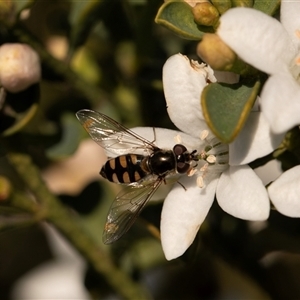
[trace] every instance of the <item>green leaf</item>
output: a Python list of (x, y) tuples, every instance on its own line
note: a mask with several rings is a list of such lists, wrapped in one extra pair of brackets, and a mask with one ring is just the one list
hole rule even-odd
[(53, 146), (46, 151), (47, 155), (50, 159), (59, 160), (68, 157), (74, 153), (77, 149), (81, 139), (84, 133), (80, 124), (77, 120), (73, 114), (68, 113), (63, 115), (62, 120), (62, 137), (59, 143)]
[(212, 131), (223, 143), (231, 143), (241, 130), (256, 99), (260, 86), (260, 82), (244, 84), (240, 83), (236, 84), (213, 83), (206, 86), (201, 96), (201, 103), (204, 116), (208, 125)]
[(16, 133), (17, 132), (27, 125), (35, 115), (38, 110), (39, 106), (37, 103), (32, 104), (29, 109), (24, 113), (19, 114), (17, 115), (15, 123), (10, 127), (3, 132), (2, 135), (3, 136), (9, 136)]
[[(30, 8), (35, 4), (36, 0), (22, 0), (24, 1), (17, 0), (13, 0), (12, 2), (14, 6), (15, 10), (15, 13), (19, 14), (24, 10), (28, 8)], [(7, 3), (9, 3), (8, 0)], [(2, 2), (4, 2), (3, 0)]]
[(96, 23), (100, 21), (102, 17), (105, 12), (103, 7), (107, 0), (101, 0), (97, 1), (91, 0), (80, 1), (72, 0), (72, 8), (70, 16), (70, 22), (72, 27), (70, 38), (70, 52), (72, 53), (75, 49), (83, 44), (86, 40), (89, 35), (91, 28), (95, 26)]
[(253, 7), (253, 0), (232, 0), (231, 3), (232, 1), (232, 6), (235, 7)]
[(175, 1), (177, 2), (167, 2), (162, 5), (159, 10), (156, 16), (155, 21), (156, 23), (166, 27), (172, 31), (176, 34), (183, 38), (193, 40), (201, 40), (203, 35), (207, 32), (213, 32), (212, 27), (198, 26), (194, 21), (194, 17), (192, 11), (192, 7), (185, 2), (181, 2)]
[(90, 83), (97, 85), (100, 82), (101, 78), (101, 70), (93, 54), (87, 47), (83, 46), (82, 46), (75, 51), (70, 64), (73, 70), (80, 76), (85, 80)]
[(275, 13), (279, 8), (280, 4), (280, 0), (271, 0), (269, 1), (255, 1), (253, 7), (253, 8), (261, 11), (271, 16), (273, 16)]

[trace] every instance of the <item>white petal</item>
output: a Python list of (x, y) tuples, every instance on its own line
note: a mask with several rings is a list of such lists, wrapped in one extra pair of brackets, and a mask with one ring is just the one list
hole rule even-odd
[(269, 215), (270, 204), (267, 192), (264, 186), (259, 178), (249, 166), (245, 165), (245, 166), (231, 167), (222, 174), (219, 180), (217, 188), (217, 200), (222, 209), (235, 217), (247, 220), (257, 221), (266, 220)]
[(294, 42), (295, 43), (299, 45), (300, 41), (300, 20), (299, 16), (300, 8), (300, 1), (281, 0), (281, 9), (280, 18), (281, 22), (288, 33), (289, 33), (290, 37)]
[(275, 150), (283, 139), (284, 134), (278, 134), (276, 135), (271, 132), (270, 126), (261, 112), (251, 112), (246, 123), (244, 127), (234, 142), (229, 145), (229, 165), (235, 165), (246, 164), (256, 159), (264, 156), (270, 153)]
[(276, 74), (269, 78), (264, 86), (261, 96), (261, 108), (263, 113), (267, 120), (270, 124), (271, 128), (274, 133), (283, 133), (285, 132), (294, 126), (300, 124), (300, 87), (298, 83), (293, 79), (293, 77), (287, 74)]
[(199, 136), (202, 130), (207, 129), (207, 125), (204, 121), (200, 105), (200, 98), (202, 90), (207, 84), (208, 75), (211, 82), (215, 80), (213, 75), (208, 74), (213, 71), (206, 68), (208, 67), (200, 67), (194, 64), (194, 67), (191, 66), (191, 62), (187, 57), (179, 54), (170, 57), (166, 62), (163, 68), (163, 80), (164, 92), (167, 104), (167, 109), (172, 122), (180, 129), (195, 136)]
[(267, 188), (272, 202), (278, 211), (283, 214), (290, 217), (300, 217), (300, 166), (297, 166), (285, 172)]
[(224, 42), (236, 52), (239, 57), (256, 68), (270, 74), (273, 74), (280, 71), (288, 72), (288, 66), (293, 57), (296, 55), (296, 50), (290, 38), (280, 22), (273, 18), (257, 10), (249, 8), (234, 8), (227, 11), (220, 19), (220, 25), (217, 31), (217, 33)]
[(196, 176), (191, 177), (185, 177), (179, 180), (184, 186), (186, 190), (178, 184), (175, 185), (165, 200), (163, 207), (161, 218), (161, 239), (163, 250), (167, 260), (174, 259), (183, 254), (193, 241), (212, 204), (214, 199), (216, 185), (218, 180), (217, 178), (212, 180), (209, 185), (202, 189), (196, 186)]

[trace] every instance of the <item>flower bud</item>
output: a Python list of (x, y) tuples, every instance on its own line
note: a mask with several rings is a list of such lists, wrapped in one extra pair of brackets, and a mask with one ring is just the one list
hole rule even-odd
[(217, 9), (209, 2), (205, 2), (201, 3), (197, 3), (192, 9), (192, 10), (194, 17), (195, 22), (200, 25), (209, 26), (213, 26), (218, 22), (219, 18), (219, 13)]
[(0, 83), (8, 92), (16, 93), (26, 89), (26, 88), (39, 81), (41, 77), (41, 72), (40, 61), (37, 53), (29, 46), (25, 44), (20, 44), (17, 43), (13, 44), (5, 44), (0, 47)]
[(215, 34), (204, 34), (202, 41), (198, 44), (197, 49), (197, 55), (209, 65), (214, 69), (219, 70), (230, 70), (232, 67), (236, 59), (236, 54)]

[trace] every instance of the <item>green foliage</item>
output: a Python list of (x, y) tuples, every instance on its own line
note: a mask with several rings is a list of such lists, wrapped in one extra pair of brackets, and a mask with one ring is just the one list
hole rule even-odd
[(19, 131), (20, 130), (30, 122), (33, 117), (36, 113), (38, 109), (38, 104), (36, 103), (34, 103), (26, 112), (17, 116), (16, 115), (16, 119), (12, 126), (11, 126), (2, 133), (3, 136), (9, 136)]
[(70, 39), (70, 53), (73, 53), (76, 48), (80, 46), (85, 42), (88, 37), (89, 32), (91, 31), (97, 22), (99, 22), (100, 18), (99, 14), (103, 14), (103, 7), (106, 1), (105, 0), (95, 1), (91, 0), (87, 1), (78, 1), (74, 0), (76, 1), (71, 1), (72, 5), (72, 9), (70, 14), (70, 18), (69, 18), (72, 29)]
[(23, 1), (13, 0), (11, 1), (4, 1), (2, 2), (10, 3), (13, 10), (14, 10), (14, 14), (20, 15), (19, 14), (23, 11), (31, 7), (35, 4), (36, 0), (25, 0)]
[(164, 26), (172, 31), (179, 36), (185, 39), (196, 40), (200, 40), (205, 32), (212, 32), (212, 28), (197, 25), (194, 21), (194, 18), (192, 12), (192, 8), (188, 4), (183, 1), (171, 1), (167, 2), (161, 6), (157, 14), (155, 19), (156, 23)]
[(47, 149), (46, 154), (50, 159), (55, 160), (61, 160), (70, 156), (76, 151), (78, 147), (83, 135), (84, 135), (83, 130), (78, 121), (74, 118), (73, 114), (66, 113), (62, 117), (62, 136), (60, 142)]
[(201, 96), (201, 102), (203, 113), (209, 127), (219, 139), (225, 143), (231, 143), (243, 127), (252, 108), (254, 102), (255, 102), (260, 85), (258, 82), (246, 85), (241, 83), (229, 85), (231, 84), (214, 83), (206, 86)]
[(233, 7), (252, 7), (253, 5), (254, 0), (231, 0), (231, 1), (233, 5)]
[(254, 1), (254, 3), (253, 8), (261, 11), (271, 16), (272, 16), (278, 11), (280, 4), (280, 0), (272, 0), (268, 1)]
[(233, 3), (229, 0), (211, 0), (212, 4), (216, 7), (221, 15), (225, 13), (227, 10), (231, 8), (232, 4)]
[[(0, 234), (0, 277), (2, 298), (11, 298), (10, 292), (14, 285), (34, 267), (50, 259), (51, 253), (41, 222), (52, 224), (82, 256), (95, 276), (91, 278), (86, 270), (79, 270), (82, 283), (94, 298), (155, 299), (216, 299), (236, 295), (240, 298), (265, 299), (277, 298), (285, 299), (300, 298), (298, 283), (299, 274), (300, 232), (299, 219), (288, 218), (272, 210), (269, 220), (262, 224), (246, 222), (224, 213), (217, 204), (213, 205), (193, 244), (179, 260), (168, 262), (164, 258), (160, 242), (153, 233), (153, 227), (158, 231), (162, 206), (161, 202), (149, 204), (130, 232), (120, 241), (110, 246), (103, 245), (101, 238), (107, 212), (115, 196), (119, 191), (119, 186), (90, 178), (85, 178), (84, 184), (76, 178), (90, 168), (94, 168), (96, 177), (102, 165), (89, 165), (90, 154), (83, 155), (83, 163), (78, 168), (76, 162), (72, 162), (73, 174), (67, 176), (66, 181), (74, 182), (79, 191), (58, 189), (45, 175), (52, 166), (59, 169), (52, 177), (68, 174), (63, 163), (68, 162), (87, 135), (75, 117), (75, 112), (86, 107), (98, 110), (131, 127), (137, 126), (172, 127), (166, 111), (161, 78), (162, 65), (171, 54), (180, 52), (195, 55), (196, 43), (208, 32), (214, 32), (213, 28), (198, 26), (194, 21), (192, 9), (185, 1), (114, 1), (110, 0), (88, 1), (0, 1), (0, 43), (16, 42), (28, 44), (38, 52), (42, 66), (40, 93), (11, 95), (0, 99)], [(217, 83), (207, 85), (201, 98), (201, 103), (208, 125), (223, 142), (230, 143), (240, 133), (260, 89), (260, 82), (243, 82), (233, 85)], [(277, 152), (270, 154), (281, 162), (284, 170), (300, 163), (300, 130), (296, 128), (289, 133)], [(269, 1), (254, 1), (253, 7), (270, 15), (278, 12), (279, 0)], [(250, 78), (258, 73), (237, 59), (234, 71)], [(230, 8), (233, 2), (212, 0), (221, 15)], [(255, 167), (263, 165), (265, 161), (256, 161)], [(94, 158), (103, 155), (100, 147)], [(76, 205), (78, 201), (85, 210), (80, 211)], [(160, 24), (170, 30), (161, 30)], [(246, 1), (236, 1), (237, 5)]]

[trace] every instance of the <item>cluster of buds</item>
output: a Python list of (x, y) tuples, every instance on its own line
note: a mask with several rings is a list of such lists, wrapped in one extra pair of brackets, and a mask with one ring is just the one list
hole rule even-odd
[[(197, 47), (197, 55), (215, 70), (230, 71), (234, 71), (235, 68), (241, 68), (241, 62), (233, 50), (225, 44), (218, 34), (212, 33), (206, 33)], [(216, 30), (219, 24), (219, 20), (222, 15), (233, 6), (248, 7), (253, 6), (253, 0), (247, 0), (225, 1), (214, 0), (210, 1), (206, 0), (185, 0), (192, 8), (195, 23), (201, 26), (209, 26)]]

